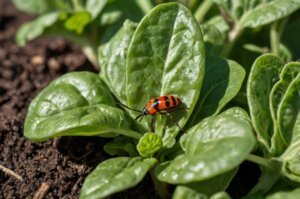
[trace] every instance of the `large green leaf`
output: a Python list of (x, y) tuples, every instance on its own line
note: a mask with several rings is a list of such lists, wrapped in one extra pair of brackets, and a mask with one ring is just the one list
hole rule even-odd
[(250, 113), (251, 118), (255, 132), (256, 130), (258, 140), (265, 150), (270, 152), (271, 146), (271, 138), (274, 133), (274, 124), (273, 120), (271, 116), (269, 95), (270, 97), (271, 90), (274, 85), (279, 79), (279, 74), (283, 64), (279, 58), (270, 54), (266, 54), (257, 58), (252, 67), (250, 72), (248, 81), (247, 86), (247, 95)]
[(278, 114), (279, 127), (281, 132), (284, 132), (285, 137), (291, 142), (288, 148), (285, 152), (280, 158), (283, 162), (283, 174), (289, 178), (295, 181), (300, 182), (300, 144), (299, 146), (300, 138), (300, 75), (298, 75), (296, 79), (292, 81), (287, 90), (280, 104)]
[(205, 74), (202, 86), (201, 93), (192, 115), (188, 123), (188, 126), (192, 126), (200, 121), (204, 118), (209, 116), (218, 114), (225, 105), (232, 99), (233, 99), (240, 89), (245, 76), (245, 70), (237, 63), (233, 61), (220, 58), (218, 57), (212, 56), (206, 58)]
[(84, 136), (99, 135), (110, 135), (107, 133), (115, 133), (133, 137), (140, 138), (139, 134), (130, 130), (130, 121), (126, 116), (124, 112), (114, 107), (113, 98), (106, 87), (95, 74), (87, 72), (75, 72), (73, 73), (69, 73), (54, 81), (37, 96), (31, 103), (25, 120), (24, 135), (28, 138), (37, 141), (42, 141), (52, 137), (68, 135), (71, 136), (80, 135)]
[(271, 114), (272, 112), (273, 121), (275, 121), (276, 129), (276, 131), (272, 139), (272, 144), (274, 145), (273, 147), (277, 150), (279, 155), (280, 154), (285, 150), (287, 146), (291, 136), (288, 132), (284, 131), (280, 131), (280, 129), (278, 129), (278, 117), (279, 112), (278, 109), (283, 97), (285, 94), (289, 85), (293, 79), (297, 78), (296, 77), (300, 72), (300, 63), (296, 62), (291, 62), (284, 66), (280, 75), (280, 81), (277, 82), (274, 86), (271, 92), (270, 96)]
[(159, 180), (173, 184), (178, 183), (188, 183), (206, 180), (231, 170), (238, 166), (246, 157), (251, 151), (256, 144), (250, 123), (248, 122), (249, 118), (246, 112), (239, 108), (232, 108), (217, 116), (211, 116), (187, 131), (184, 137), (183, 145), (185, 153), (176, 157), (174, 160), (160, 164), (156, 169), (155, 172)]
[(14, 5), (20, 10), (33, 14), (42, 14), (47, 12), (56, 11), (69, 11), (72, 9), (71, 6), (70, 1), (60, 0), (26, 0), (26, 2), (25, 2), (22, 0), (13, 0)]
[(277, 192), (267, 196), (266, 199), (293, 199), (300, 198), (300, 188), (296, 189), (292, 191), (283, 191)]
[(285, 17), (289, 15), (295, 11), (300, 8), (300, 0), (274, 0), (276, 1), (271, 1), (267, 3), (261, 4), (255, 8), (251, 10), (250, 10), (245, 14), (242, 17), (239, 22), (239, 25), (243, 27), (247, 27), (254, 28), (270, 23)]
[(139, 183), (144, 177), (150, 168), (154, 165), (156, 161), (154, 158), (144, 159), (139, 157), (135, 158), (123, 157), (118, 158), (110, 159), (103, 162), (99, 164), (95, 170), (86, 178), (81, 190), (80, 199), (104, 198), (114, 193), (133, 187)]
[(126, 59), (128, 47), (133, 35), (136, 28), (136, 24), (131, 22), (128, 20), (124, 22), (123, 27), (119, 31), (107, 44), (100, 46), (98, 51), (99, 61), (101, 68), (100, 76), (110, 88), (110, 89), (114, 94), (122, 103), (126, 103)]
[[(169, 3), (157, 6), (145, 16), (139, 25), (134, 35), (128, 51), (126, 70), (127, 100), (129, 106), (138, 109), (142, 109), (149, 100), (154, 97), (171, 94), (180, 97), (185, 106), (193, 110), (199, 95), (204, 73), (204, 43), (199, 25), (191, 13), (183, 5), (176, 3)], [(166, 128), (167, 117), (157, 117), (156, 127), (156, 131), (160, 133), (165, 130), (163, 135), (164, 145), (168, 145), (174, 141), (174, 138), (179, 131), (178, 127), (169, 121), (169, 124)], [(174, 114), (175, 119), (181, 127), (186, 123), (192, 111), (187, 112), (183, 111), (182, 114)], [(144, 120), (143, 125), (150, 130), (150, 122)], [(136, 118), (137, 114), (132, 112), (132, 116)]]

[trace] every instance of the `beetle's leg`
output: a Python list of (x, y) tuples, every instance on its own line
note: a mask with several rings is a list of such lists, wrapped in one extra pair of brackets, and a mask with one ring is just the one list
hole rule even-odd
[(153, 115), (151, 121), (151, 131), (154, 132), (155, 132), (155, 115)]
[(181, 132), (184, 132), (177, 122), (175, 120), (172, 115), (167, 111), (169, 110), (165, 111), (160, 111), (159, 113), (163, 115), (165, 114), (169, 116), (167, 117), (170, 117), (171, 121), (179, 128)]

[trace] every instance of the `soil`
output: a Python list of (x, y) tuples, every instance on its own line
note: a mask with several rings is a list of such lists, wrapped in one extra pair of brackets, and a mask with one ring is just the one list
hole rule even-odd
[[(23, 198), (78, 198), (84, 178), (102, 161), (108, 158), (102, 148), (103, 144), (108, 140), (95, 137), (65, 137), (56, 139), (41, 143), (34, 143), (23, 137), (23, 128), (24, 120), (29, 103), (38, 93), (54, 79), (61, 75), (70, 71), (88, 71), (97, 72), (81, 52), (79, 48), (69, 43), (61, 38), (40, 38), (28, 43), (25, 47), (18, 47), (15, 43), (14, 39), (16, 31), (21, 24), (34, 18), (15, 9), (9, 0), (1, 0), (0, 3), (0, 165), (12, 170), (23, 178), (23, 182), (1, 171), (0, 172), (0, 199)], [(137, 187), (115, 195), (109, 198), (157, 198), (150, 178), (148, 175)]]

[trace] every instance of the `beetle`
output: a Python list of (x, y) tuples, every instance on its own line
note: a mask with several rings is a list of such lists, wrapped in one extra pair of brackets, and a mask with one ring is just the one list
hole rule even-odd
[(123, 104), (120, 104), (130, 110), (135, 111), (141, 113), (134, 119), (137, 120), (140, 118), (139, 122), (142, 121), (143, 117), (147, 115), (151, 115), (152, 116), (151, 125), (151, 129), (153, 133), (154, 131), (154, 127), (155, 115), (158, 113), (163, 114), (167, 114), (172, 120), (179, 128), (182, 131), (181, 127), (175, 121), (171, 115), (168, 113), (176, 111), (175, 110), (175, 108), (179, 107), (182, 103), (179, 97), (172, 95), (164, 95), (166, 96), (161, 96), (153, 98), (148, 101), (143, 109), (144, 110), (139, 110), (133, 109)]

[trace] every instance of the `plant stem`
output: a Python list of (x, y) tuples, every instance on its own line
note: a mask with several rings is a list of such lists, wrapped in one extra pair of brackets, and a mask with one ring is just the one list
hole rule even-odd
[(94, 50), (91, 46), (83, 46), (82, 48), (82, 52), (86, 55), (87, 59), (92, 63), (96, 70), (97, 68), (98, 70), (98, 61), (96, 53), (98, 51)]
[(271, 26), (270, 33), (270, 39), (271, 49), (272, 53), (273, 53), (277, 56), (279, 57), (280, 53), (280, 36), (279, 29), (278, 31), (279, 26), (278, 22), (274, 22)]
[(200, 4), (200, 5), (195, 12), (195, 17), (199, 23), (201, 23), (204, 17), (211, 7), (213, 5), (213, 1), (211, 0), (204, 0), (202, 4)]
[(255, 155), (251, 154), (250, 154), (246, 157), (246, 161), (247, 160), (251, 162), (255, 163), (263, 167), (264, 167), (269, 170), (276, 170), (276, 168), (273, 163), (265, 158)]
[(228, 36), (228, 40), (225, 44), (223, 48), (222, 55), (222, 56), (227, 57), (229, 56), (233, 48), (238, 40), (240, 36), (243, 32), (243, 29), (241, 29), (237, 26), (235, 25), (233, 29), (230, 31)]
[(72, 0), (72, 4), (75, 11), (79, 11), (82, 10), (82, 6), (80, 4), (78, 0)]
[(150, 174), (154, 184), (155, 188), (155, 189), (160, 197), (163, 199), (171, 198), (169, 196), (169, 194), (167, 188), (167, 184), (158, 180), (155, 175), (154, 173), (154, 169), (152, 169), (156, 167), (154, 167), (150, 170)]

